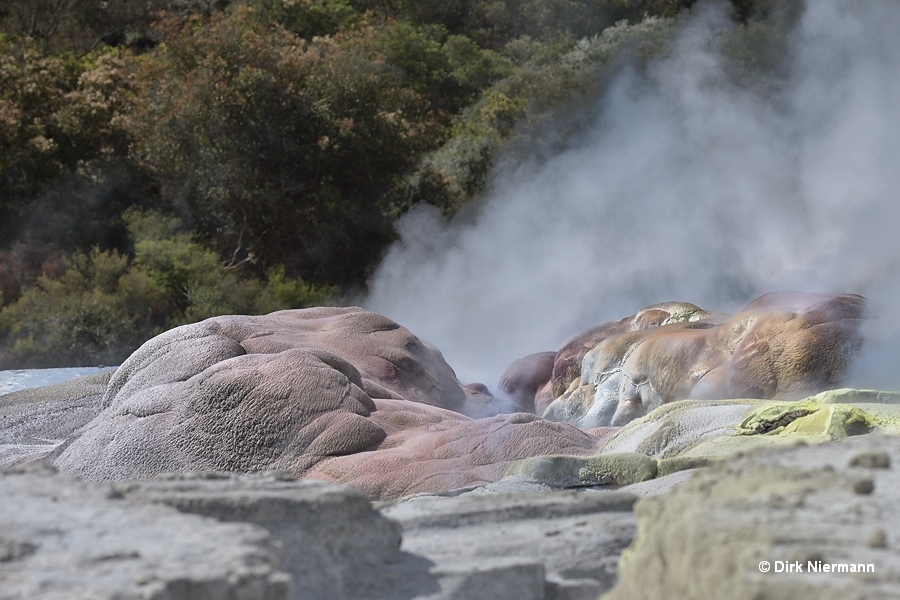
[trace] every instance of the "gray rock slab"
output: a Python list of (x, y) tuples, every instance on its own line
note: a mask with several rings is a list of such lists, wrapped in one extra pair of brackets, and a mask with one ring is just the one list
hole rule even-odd
[(641, 497), (662, 495), (668, 493), (688, 480), (699, 469), (687, 469), (649, 480), (628, 485), (619, 488), (619, 491), (633, 494)]
[(294, 599), (410, 599), (441, 592), (437, 575), (430, 572), (434, 565), (426, 559), (402, 551), (399, 524), (387, 519), (374, 509), (364, 493), (352, 487), (334, 485), (312, 480), (294, 481), (287, 473), (277, 472), (263, 475), (240, 475), (218, 473), (168, 474), (156, 480), (115, 483), (112, 488), (131, 501), (166, 505), (182, 511), (231, 522), (249, 522), (265, 527), (282, 545), (284, 557), (284, 568), (294, 577)]
[(267, 530), (247, 523), (222, 523), (196, 515), (186, 515), (168, 507), (131, 503), (107, 486), (89, 485), (45, 470), (23, 469), (0, 473), (0, 597), (4, 600), (140, 599), (155, 600), (280, 600), (290, 598), (290, 577), (280, 569), (280, 549)]
[(6, 467), (45, 456), (54, 450), (65, 440), (76, 434), (100, 412), (102, 396), (113, 371), (105, 371), (84, 377), (51, 385), (20, 390), (0, 396), (0, 467)]
[(130, 501), (161, 504), (221, 520), (253, 523), (267, 528), (283, 547), (284, 568), (294, 578), (294, 599), (403, 600), (567, 600), (594, 599), (611, 584), (618, 553), (630, 540), (634, 527), (630, 511), (636, 497), (624, 494), (531, 493), (505, 494), (472, 490), (453, 498), (423, 497), (375, 510), (365, 495), (355, 488), (312, 481), (292, 481), (286, 472), (242, 476), (214, 473), (173, 474), (154, 480), (115, 483), (112, 488)]
[(897, 500), (900, 496), (900, 437), (875, 435), (854, 436), (830, 443), (755, 451), (698, 473), (666, 495), (639, 500), (635, 509), (639, 525), (634, 544), (623, 554), (618, 584), (604, 599), (661, 598), (701, 599), (705, 598), (854, 600), (900, 598), (900, 521), (897, 517)]
[(635, 530), (635, 521), (631, 509), (637, 496), (613, 491), (588, 493), (568, 491), (537, 493), (468, 493), (454, 497), (418, 497), (383, 507), (382, 513), (400, 523), (403, 529), (403, 550), (428, 558), (442, 569), (466, 570), (466, 565), (477, 564), (483, 569), (505, 569), (512, 562), (520, 572), (516, 577), (523, 581), (542, 575), (543, 589), (529, 587), (537, 596), (518, 595), (509, 597), (559, 599), (595, 598), (614, 583), (619, 555), (632, 540)]
[(522, 600), (547, 600), (547, 587), (543, 565), (535, 561), (501, 557), (486, 561), (466, 561), (437, 566), (432, 572), (439, 579), (440, 591), (433, 595), (425, 596), (422, 600), (436, 598), (452, 598), (462, 600), (494, 600), (498, 598)]

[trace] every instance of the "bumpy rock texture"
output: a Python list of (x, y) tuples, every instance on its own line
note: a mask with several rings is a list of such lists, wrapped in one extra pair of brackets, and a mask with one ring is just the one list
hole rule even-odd
[[(900, 438), (873, 435), (854, 437), (828, 444), (757, 452), (701, 472), (666, 496), (641, 500), (636, 507), (639, 534), (622, 559), (619, 582), (605, 600), (681, 598), (685, 600), (710, 598), (852, 600), (897, 598), (900, 591), (900, 522), (896, 517), (897, 499), (900, 495)], [(871, 563), (873, 572), (862, 573), (854, 572)], [(768, 561), (769, 572), (760, 572), (760, 561)], [(801, 566), (788, 573), (785, 564)]]
[[(621, 426), (663, 404), (682, 399), (762, 398), (794, 399), (837, 386), (852, 357), (860, 345), (859, 328), (863, 315), (864, 298), (853, 294), (767, 294), (749, 304), (743, 311), (732, 317), (710, 313), (688, 303), (667, 303), (648, 307), (621, 321), (601, 324), (569, 340), (556, 355), (550, 387), (554, 399), (543, 414), (545, 418), (570, 422), (584, 428)], [(547, 399), (537, 394), (534, 405), (541, 406)]]
[[(286, 469), (298, 477), (314, 477), (359, 486), (374, 497), (389, 499), (420, 492), (447, 490), (497, 481), (515, 461), (543, 455), (592, 455), (620, 426), (664, 404), (684, 398), (760, 397), (793, 399), (835, 384), (857, 345), (863, 298), (852, 295), (769, 294), (755, 301), (735, 317), (713, 314), (686, 303), (659, 303), (621, 321), (600, 325), (573, 338), (557, 353), (538, 353), (514, 362), (500, 381), (501, 399), (477, 386), (462, 386), (439, 352), (390, 319), (358, 308), (321, 308), (280, 312), (264, 316), (225, 316), (174, 329), (146, 343), (116, 371), (102, 397), (99, 415), (54, 452), (55, 463), (64, 471), (89, 479), (147, 478), (168, 471), (253, 472)], [(601, 478), (588, 484), (607, 483), (606, 462), (578, 469)], [(568, 385), (568, 390), (551, 402), (550, 396)], [(543, 420), (530, 413), (546, 407)]]
[(421, 406), (375, 401), (379, 409), (372, 414), (372, 419), (384, 428), (389, 436), (373, 452), (328, 458), (322, 461), (308, 471), (307, 475), (335, 482), (352, 484), (366, 490), (372, 497), (388, 499), (415, 493), (448, 490), (492, 482), (500, 479), (515, 460), (546, 454), (592, 455), (605, 438), (601, 436), (592, 436), (565, 423), (552, 423), (526, 413), (516, 413), (475, 420), (457, 414)]
[(67, 439), (78, 434), (99, 413), (103, 396), (112, 373), (108, 371), (64, 383), (16, 391), (0, 396), (0, 467), (6, 467), (29, 460), (41, 458), (49, 454)]
[(528, 414), (503, 414), (476, 420), (461, 414), (473, 405), (483, 413), (485, 401), (462, 387), (438, 351), (389, 319), (358, 308), (319, 308), (275, 313), (258, 317), (220, 317), (174, 329), (146, 343), (115, 372), (103, 397), (101, 413), (75, 439), (57, 451), (55, 463), (63, 471), (94, 480), (145, 478), (169, 471), (215, 471), (248, 472), (287, 470), (298, 476), (311, 476), (357, 485), (376, 497), (391, 498), (417, 492), (449, 489), (498, 480), (514, 460), (540, 454), (592, 454), (601, 440), (566, 423), (551, 423)]
[(521, 410), (542, 414), (550, 402), (552, 379), (557, 353), (553, 352), (542, 352), (529, 355), (513, 362), (501, 376), (499, 383), (499, 393), (508, 398)]

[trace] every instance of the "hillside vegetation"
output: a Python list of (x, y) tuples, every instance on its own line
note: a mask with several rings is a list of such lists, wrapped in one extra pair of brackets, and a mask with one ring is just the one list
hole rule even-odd
[[(82, 0), (0, 0), (0, 369), (118, 363), (148, 337), (170, 327), (224, 313), (262, 313), (284, 308), (336, 303), (364, 290), (366, 279), (394, 238), (393, 222), (416, 202), (432, 203), (450, 218), (486, 188), (497, 163), (556, 153), (579, 130), (611, 74), (625, 63), (639, 68), (663, 52), (690, 0), (312, 0), (127, 0), (105, 3)], [(733, 0), (730, 7), (737, 26), (730, 41), (735, 75), (770, 85), (795, 3), (784, 0)]]

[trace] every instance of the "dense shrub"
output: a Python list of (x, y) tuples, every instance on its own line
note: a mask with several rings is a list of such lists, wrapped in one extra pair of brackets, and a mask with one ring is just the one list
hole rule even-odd
[(480, 47), (467, 36), (449, 34), (446, 28), (440, 25), (416, 26), (404, 21), (391, 21), (378, 28), (376, 42), (385, 55), (391, 66), (401, 71), (403, 83), (422, 95), (441, 116), (448, 117), (477, 99), (484, 88), (509, 74), (514, 66), (510, 60), (496, 52)]
[(163, 189), (189, 217), (206, 241), (215, 242), (222, 256), (253, 257), (261, 270), (283, 264), (289, 274), (322, 283), (360, 282), (392, 234), (388, 216), (403, 175), (415, 165), (418, 154), (440, 142), (440, 133), (427, 103), (415, 90), (404, 87), (375, 44), (375, 35), (366, 27), (307, 41), (286, 30), (260, 28), (246, 9), (204, 24), (195, 20), (167, 33), (165, 46), (137, 62), (139, 87), (132, 119), (133, 157), (157, 173)]
[(65, 268), (65, 264), (59, 252), (49, 245), (31, 240), (21, 240), (12, 244), (9, 248), (0, 250), (0, 309), (4, 304), (13, 302), (20, 297), (22, 289), (33, 285), (39, 276), (57, 277), (61, 275)]
[[(452, 34), (463, 35), (475, 41), (481, 47), (501, 51), (510, 41), (524, 37), (550, 42), (562, 37), (572, 42), (581, 38), (595, 35), (617, 22), (624, 21), (636, 23), (648, 16), (673, 17), (683, 9), (692, 6), (695, 0), (450, 0), (443, 2), (422, 2), (418, 0), (350, 0), (361, 10), (369, 9), (419, 25), (440, 25)], [(734, 0), (741, 5), (754, 5), (756, 0)]]
[(145, 319), (159, 300), (159, 294), (147, 278), (129, 271), (127, 258), (116, 251), (105, 252), (95, 249), (87, 254), (77, 254), (68, 261), (68, 267), (59, 279), (41, 276), (33, 287), (27, 289), (16, 302), (0, 310), (0, 333), (4, 342), (0, 362), (0, 368), (66, 365), (116, 364), (124, 353), (140, 344), (149, 333)]
[(177, 219), (132, 209), (125, 217), (134, 240), (135, 254), (133, 260), (115, 250), (103, 251), (95, 247), (88, 252), (73, 254), (58, 277), (40, 275), (34, 285), (24, 290), (18, 300), (0, 309), (0, 368), (69, 365), (118, 364), (145, 340), (167, 328), (221, 314), (245, 313), (256, 314), (287, 308), (300, 308), (326, 302), (334, 290), (286, 277), (282, 267), (271, 268), (266, 279), (247, 277), (239, 269), (228, 269), (217, 260), (215, 253), (193, 240), (189, 234), (180, 230)]
[(283, 266), (272, 267), (263, 279), (249, 276), (238, 267), (222, 265), (214, 252), (195, 241), (190, 233), (181, 230), (177, 219), (149, 212), (130, 210), (125, 217), (134, 240), (134, 267), (151, 281), (166, 303), (157, 313), (168, 317), (164, 324), (169, 327), (199, 320), (220, 314), (239, 313), (260, 314), (282, 309), (308, 307), (325, 301), (335, 294), (335, 288), (311, 285), (301, 279), (286, 277)]
[(121, 62), (113, 52), (96, 53), (80, 58), (71, 53), (48, 56), (42, 55), (36, 43), (29, 40), (19, 43), (6, 39), (0, 41), (0, 161), (0, 185), (5, 192), (3, 200), (5, 209), (20, 195), (33, 195), (41, 186), (97, 156), (121, 150), (121, 138), (112, 131), (114, 118), (123, 102), (118, 92), (125, 89)]
[(252, 8), (255, 20), (264, 25), (274, 23), (305, 39), (310, 39), (314, 37), (332, 35), (362, 20), (362, 14), (351, 5), (348, 0), (248, 0), (247, 5)]

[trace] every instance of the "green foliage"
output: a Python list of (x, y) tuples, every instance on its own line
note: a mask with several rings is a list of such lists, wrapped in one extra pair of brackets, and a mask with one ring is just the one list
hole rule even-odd
[(392, 66), (402, 71), (404, 84), (431, 101), (432, 107), (442, 114), (456, 113), (477, 98), (485, 87), (511, 73), (513, 69), (512, 61), (496, 52), (482, 48), (469, 38), (461, 35), (449, 35), (445, 27), (438, 25), (416, 26), (404, 21), (393, 21), (378, 29), (377, 45)]
[(390, 64), (402, 72), (405, 84), (415, 91), (432, 100), (437, 106), (453, 110), (459, 106), (460, 92), (451, 77), (452, 68), (443, 47), (448, 32), (441, 26), (417, 27), (405, 21), (392, 21), (377, 31), (379, 49), (384, 53)]
[(35, 40), (43, 55), (71, 51), (84, 54), (104, 45), (142, 47), (153, 41), (148, 35), (149, 27), (162, 10), (175, 15), (202, 14), (208, 15), (223, 9), (229, 4), (229, 0), (122, 0), (99, 2), (95, 0), (30, 0), (26, 1), (0, 0), (0, 30), (15, 38)]
[(719, 44), (719, 50), (727, 63), (727, 69), (734, 81), (748, 87), (753, 86), (762, 98), (775, 93), (787, 75), (783, 58), (789, 51), (789, 32), (795, 27), (800, 15), (801, 5), (800, 0), (758, 0), (754, 2), (735, 3), (736, 15), (746, 22), (723, 39), (713, 41)]
[(66, 96), (77, 88), (82, 66), (73, 55), (43, 57), (33, 43), (27, 43), (21, 49), (7, 40), (0, 49), (0, 143), (0, 186), (10, 194), (0, 201), (8, 203), (13, 199), (13, 195), (33, 193), (40, 183), (58, 176), (65, 167), (67, 148), (61, 148), (59, 139), (63, 133), (58, 123), (57, 113), (66, 108)]
[(247, 4), (255, 11), (256, 17), (262, 23), (276, 23), (300, 37), (310, 39), (316, 36), (332, 35), (358, 22), (362, 15), (346, 0), (252, 0)]
[[(501, 51), (510, 41), (523, 37), (549, 42), (565, 37), (571, 43), (578, 39), (595, 35), (617, 22), (624, 20), (633, 24), (639, 22), (646, 16), (673, 17), (681, 10), (692, 5), (695, 0), (453, 0), (442, 2), (423, 2), (416, 0), (356, 0), (352, 3), (360, 10), (370, 9), (419, 26), (442, 26), (450, 34), (463, 35), (475, 41), (480, 47)], [(735, 2), (753, 3), (757, 0), (735, 0)]]
[(59, 253), (49, 245), (40, 243), (31, 240), (27, 242), (19, 241), (13, 244), (7, 249), (0, 250), (0, 309), (4, 304), (13, 302), (19, 298), (23, 288), (34, 284), (38, 276), (43, 275), (53, 278), (60, 276), (65, 267), (63, 260)]
[(278, 310), (300, 307), (306, 307), (320, 305), (336, 298), (337, 288), (331, 287), (316, 286), (298, 278), (290, 278), (286, 276), (284, 266), (278, 265), (268, 270), (265, 284), (253, 298), (253, 313), (264, 314)]
[(286, 277), (283, 265), (270, 269), (266, 280), (243, 276), (240, 269), (227, 267), (220, 263), (215, 253), (194, 240), (190, 233), (182, 231), (177, 218), (136, 210), (126, 211), (125, 218), (134, 241), (134, 266), (136, 271), (146, 276), (161, 293), (168, 305), (164, 307), (163, 314), (169, 315), (165, 325), (170, 326), (201, 320), (216, 315), (235, 313), (262, 313), (280, 309), (310, 306), (324, 302), (333, 292), (332, 288), (311, 285), (302, 280)]
[(41, 276), (34, 286), (26, 290), (16, 302), (0, 310), (0, 333), (4, 342), (0, 354), (0, 366), (39, 367), (60, 365), (89, 365), (117, 363), (126, 351), (139, 345), (149, 334), (145, 317), (159, 297), (151, 282), (128, 273), (128, 259), (115, 251), (104, 252), (94, 248), (90, 253), (73, 255), (63, 276), (56, 280)]
[(626, 54), (638, 62), (644, 62), (664, 51), (674, 22), (670, 19), (648, 18), (634, 25), (623, 21), (595, 36), (582, 39), (564, 51), (558, 46), (549, 46), (524, 38), (511, 43), (512, 53), (522, 63), (506, 77), (484, 89), (480, 98), (460, 113), (453, 126), (451, 137), (442, 147), (426, 156), (410, 181), (411, 195), (416, 199), (434, 204), (450, 216), (464, 206), (483, 189), (501, 147), (509, 160), (517, 160), (533, 153), (537, 143), (563, 144), (583, 127), (582, 119), (591, 112), (584, 109), (597, 101), (602, 90), (602, 82), (615, 71), (617, 59)]
[(416, 91), (403, 86), (374, 42), (374, 32), (364, 28), (307, 41), (283, 29), (262, 29), (245, 9), (202, 26), (195, 22), (168, 32), (166, 45), (153, 55), (143, 56), (138, 65), (141, 88), (135, 103), (133, 156), (155, 172), (207, 241), (215, 241), (222, 256), (255, 257), (261, 270), (283, 263), (288, 273), (321, 283), (361, 281), (391, 235), (388, 213), (398, 194), (398, 180), (415, 165), (417, 156), (441, 139), (427, 103)]
[(495, 81), (509, 74), (512, 70), (511, 62), (507, 59), (488, 49), (483, 49), (470, 39), (461, 35), (450, 35), (444, 45), (444, 50), (447, 55), (451, 71), (451, 75), (461, 86), (479, 90), (483, 89)]
[(239, 270), (224, 267), (212, 252), (193, 240), (189, 233), (181, 231), (177, 219), (150, 212), (131, 210), (125, 216), (134, 240), (135, 255), (133, 260), (115, 250), (103, 251), (95, 247), (87, 253), (75, 253), (67, 262), (60, 277), (41, 276), (14, 301), (0, 310), (0, 368), (69, 365), (117, 364), (148, 338), (168, 328), (222, 314), (247, 313), (256, 314), (289, 308), (300, 308), (324, 303), (333, 293), (334, 289), (310, 285), (303, 280), (286, 277), (282, 266), (271, 269), (266, 280), (243, 276)]

